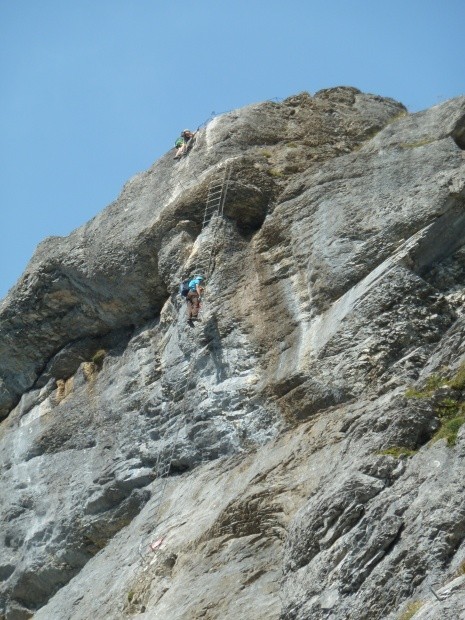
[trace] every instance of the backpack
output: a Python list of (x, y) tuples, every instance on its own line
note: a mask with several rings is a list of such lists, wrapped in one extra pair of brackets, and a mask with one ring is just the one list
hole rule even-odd
[(189, 291), (189, 284), (190, 280), (188, 279), (183, 281), (182, 281), (181, 285), (180, 283), (179, 294), (183, 297), (187, 297), (187, 295)]
[(178, 138), (175, 143), (175, 148), (178, 148), (185, 144), (185, 142), (183, 138)]

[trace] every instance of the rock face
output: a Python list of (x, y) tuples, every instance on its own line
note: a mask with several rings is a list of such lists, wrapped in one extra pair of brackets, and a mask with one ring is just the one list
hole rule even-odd
[[(210, 619), (343, 620), (465, 618), (465, 430), (465, 314), (465, 97), (410, 115), (400, 103), (343, 87), (256, 105), (218, 117), (201, 130), (189, 155), (177, 162), (171, 152), (126, 184), (118, 200), (68, 237), (46, 239), (0, 307), (1, 514), (0, 555), (0, 619), (72, 620), (136, 618), (181, 620)], [(201, 320), (190, 327), (177, 291), (179, 280), (210, 259), (210, 269)], [(223, 216), (202, 227), (209, 183), (225, 167), (230, 171)]]

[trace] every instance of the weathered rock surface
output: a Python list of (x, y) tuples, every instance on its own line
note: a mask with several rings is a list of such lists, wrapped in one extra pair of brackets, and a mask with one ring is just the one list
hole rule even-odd
[[(455, 443), (434, 436), (445, 425), (444, 407), (461, 416), (465, 382), (449, 381), (465, 359), (465, 98), (458, 98), (410, 116), (400, 103), (347, 88), (335, 88), (274, 103), (259, 104), (218, 117), (201, 130), (189, 155), (178, 163), (171, 152), (125, 185), (118, 200), (69, 237), (45, 239), (0, 308), (1, 511), (0, 560), (0, 618), (50, 620), (141, 617), (177, 620), (241, 618), (295, 620), (396, 619), (415, 612), (414, 619), (465, 617), (465, 490), (463, 484), (465, 427), (459, 428)], [(188, 327), (176, 284), (213, 248), (213, 261), (201, 323)], [(232, 166), (224, 217), (202, 230), (207, 188), (219, 165)], [(416, 382), (415, 399), (405, 391)]]

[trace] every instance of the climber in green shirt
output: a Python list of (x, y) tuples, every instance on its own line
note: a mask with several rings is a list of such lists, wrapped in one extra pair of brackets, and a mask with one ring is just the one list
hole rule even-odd
[(174, 159), (179, 159), (186, 154), (189, 148), (192, 144), (191, 140), (192, 141), (196, 134), (187, 129), (185, 129), (175, 143), (175, 147), (177, 150)]

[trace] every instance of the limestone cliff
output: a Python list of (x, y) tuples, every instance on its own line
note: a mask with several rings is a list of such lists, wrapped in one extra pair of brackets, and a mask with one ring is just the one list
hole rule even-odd
[[(138, 618), (172, 620), (256, 620), (465, 618), (465, 431), (465, 156), (465, 96), (412, 115), (395, 101), (341, 87), (250, 106), (216, 118), (200, 130), (190, 153), (178, 162), (170, 151), (145, 172), (128, 181), (117, 200), (66, 238), (46, 238), (0, 308), (1, 516), (0, 555), (0, 619), (74, 620)], [(210, 260), (208, 285), (199, 322), (190, 327), (177, 291), (180, 279)], [(223, 215), (202, 226), (210, 181), (223, 169), (230, 173)]]

